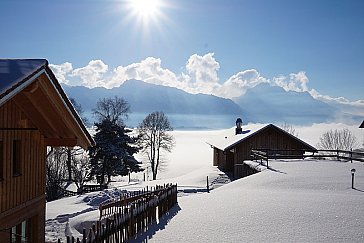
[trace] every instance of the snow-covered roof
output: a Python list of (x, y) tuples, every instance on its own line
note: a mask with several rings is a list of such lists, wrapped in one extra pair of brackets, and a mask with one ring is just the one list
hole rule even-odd
[(235, 135), (235, 127), (233, 127), (227, 130), (222, 131), (221, 133), (216, 135), (217, 136), (213, 140), (207, 141), (208, 144), (223, 151), (228, 149), (238, 143), (249, 137), (253, 134), (260, 130), (268, 125), (269, 124), (250, 124), (246, 125), (242, 125), (242, 133), (240, 134)]
[(216, 136), (217, 137), (213, 140), (209, 141), (206, 142), (211, 146), (217, 148), (223, 151), (227, 150), (233, 147), (248, 138), (252, 136), (269, 127), (273, 127), (280, 130), (281, 131), (299, 142), (306, 145), (308, 147), (313, 150), (317, 150), (315, 148), (303, 141), (289, 133), (278, 127), (272, 124), (248, 124), (243, 126), (242, 127), (242, 133), (240, 134), (236, 134), (235, 136), (235, 127), (233, 127), (227, 130)]
[(19, 86), (24, 82), (29, 79), (36, 74), (43, 68), (48, 65), (47, 60), (43, 59), (0, 59), (0, 98), (1, 98)]
[(364, 128), (364, 119), (363, 121), (359, 127), (360, 128)]

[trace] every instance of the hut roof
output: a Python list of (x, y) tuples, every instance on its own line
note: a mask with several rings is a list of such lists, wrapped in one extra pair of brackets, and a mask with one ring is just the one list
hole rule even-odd
[(211, 146), (219, 149), (223, 151), (228, 150), (234, 147), (238, 144), (251, 137), (267, 129), (272, 128), (278, 129), (280, 131), (289, 136), (298, 142), (302, 144), (307, 148), (311, 150), (315, 150), (317, 149), (307, 143), (278, 127), (272, 124), (249, 124), (242, 127), (242, 133), (235, 135), (235, 127), (232, 128), (218, 136), (212, 141), (206, 142)]
[(363, 121), (359, 127), (360, 128), (364, 128), (364, 119)]
[[(14, 98), (18, 106), (27, 114), (33, 117), (33, 121), (45, 135), (51, 145), (67, 146), (78, 145), (87, 147), (94, 143), (93, 139), (87, 130), (78, 114), (71, 103), (58, 82), (54, 74), (49, 67), (47, 59), (0, 59), (0, 107), (9, 100)], [(65, 144), (58, 144), (63, 142), (70, 141)]]

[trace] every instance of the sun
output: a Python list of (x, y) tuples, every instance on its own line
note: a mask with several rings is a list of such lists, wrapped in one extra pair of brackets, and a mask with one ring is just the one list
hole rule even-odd
[(156, 33), (165, 34), (165, 29), (169, 27), (172, 23), (171, 19), (168, 16), (168, 12), (175, 8), (175, 7), (166, 1), (168, 0), (121, 0), (123, 4), (123, 10), (122, 10), (124, 14), (123, 18), (123, 22), (128, 24), (133, 29), (133, 33), (137, 35), (142, 34), (144, 35), (143, 39), (147, 40), (149, 36), (156, 35)]
[(138, 16), (140, 18), (144, 19), (144, 20), (152, 18), (157, 18), (160, 12), (161, 5), (162, 5), (160, 0), (130, 0), (129, 3), (131, 5), (129, 5), (134, 15)]

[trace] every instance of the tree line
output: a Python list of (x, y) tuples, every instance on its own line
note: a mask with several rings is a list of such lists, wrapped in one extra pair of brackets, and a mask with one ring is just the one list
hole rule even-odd
[[(46, 187), (47, 201), (58, 199), (67, 185), (74, 183), (80, 192), (87, 181), (95, 181), (100, 185), (109, 185), (113, 176), (125, 176), (131, 173), (143, 171), (142, 163), (135, 158), (135, 155), (140, 152), (144, 154), (151, 168), (153, 180), (156, 179), (162, 160), (162, 152), (170, 152), (174, 146), (174, 138), (169, 132), (173, 130), (167, 116), (162, 112), (158, 111), (148, 114), (135, 130), (130, 129), (126, 127), (125, 122), (130, 112), (130, 106), (127, 101), (120, 97), (116, 96), (112, 98), (104, 98), (99, 100), (93, 110), (93, 115), (95, 116), (94, 129), (95, 132), (93, 136), (95, 144), (86, 150), (79, 147), (72, 148), (64, 147), (48, 147), (46, 169)], [(85, 124), (87, 120), (83, 115), (82, 107), (74, 99), (69, 99)]]

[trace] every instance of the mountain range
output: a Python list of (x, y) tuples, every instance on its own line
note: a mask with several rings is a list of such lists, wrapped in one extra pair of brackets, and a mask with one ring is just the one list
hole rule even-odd
[[(68, 86), (63, 84), (63, 87), (68, 96), (74, 98), (82, 107), (86, 114), (90, 114), (99, 99), (107, 97), (112, 97), (117, 96), (122, 97), (130, 104), (132, 113), (141, 114), (147, 114), (154, 111), (162, 111), (167, 114), (175, 115), (177, 114), (186, 119), (192, 115), (207, 116), (213, 118), (214, 116), (227, 117), (243, 117), (245, 122), (276, 123), (280, 124), (287, 123), (299, 125), (304, 125), (323, 122), (333, 122), (342, 111), (326, 103), (315, 99), (307, 92), (300, 92), (286, 91), (280, 87), (267, 84), (260, 84), (250, 89), (243, 95), (232, 100), (211, 95), (201, 94), (191, 94), (176, 88), (152, 84), (137, 80), (129, 80), (124, 82), (121, 86), (109, 89), (97, 87), (92, 89), (82, 86)], [(360, 119), (350, 115), (346, 115), (352, 119)], [(345, 113), (339, 116), (345, 117)], [(196, 124), (197, 127), (202, 124)]]

